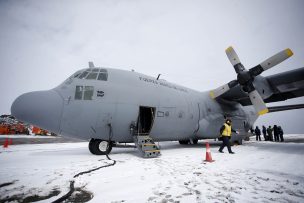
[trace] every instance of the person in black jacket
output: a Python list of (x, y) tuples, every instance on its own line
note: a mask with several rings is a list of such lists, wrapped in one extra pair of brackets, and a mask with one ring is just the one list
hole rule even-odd
[(270, 125), (267, 129), (268, 139), (269, 141), (273, 141), (273, 135), (272, 132), (273, 130)]
[(273, 130), (274, 138), (275, 142), (279, 142), (279, 133), (277, 125), (274, 125)]
[(285, 142), (284, 141), (283, 135), (284, 133), (282, 129), (281, 126), (278, 126), (278, 131), (280, 138), (281, 142)]
[(263, 124), (262, 129), (262, 131), (265, 142), (266, 141), (268, 140), (266, 132), (266, 128)]
[(261, 133), (261, 132), (259, 128), (257, 127), (259, 126), (256, 126), (255, 131), (256, 137), (256, 141), (259, 141), (257, 140), (261, 141), (261, 135), (260, 137)]
[(254, 134), (254, 130), (252, 126), (250, 129), (250, 133)]

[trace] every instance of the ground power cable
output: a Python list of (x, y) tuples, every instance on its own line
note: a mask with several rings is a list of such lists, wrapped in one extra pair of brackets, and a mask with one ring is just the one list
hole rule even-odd
[[(99, 169), (108, 167), (113, 166), (116, 164), (116, 160), (112, 160), (108, 155), (107, 153), (106, 155), (107, 159), (113, 161), (113, 163), (96, 168), (86, 171), (81, 172), (73, 176), (73, 178), (76, 178), (82, 175), (90, 173), (94, 171), (99, 170)], [(75, 190), (74, 184), (75, 182), (75, 180), (71, 180), (73, 181), (70, 181), (70, 188), (69, 192), (58, 199), (52, 202), (53, 203), (60, 203), (66, 200), (72, 195)]]

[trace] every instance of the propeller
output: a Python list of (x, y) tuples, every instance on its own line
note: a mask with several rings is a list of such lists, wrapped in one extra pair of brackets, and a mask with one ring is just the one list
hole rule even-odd
[(225, 51), (227, 56), (229, 60), (233, 66), (237, 75), (237, 80), (233, 80), (228, 83), (213, 90), (210, 93), (211, 98), (215, 99), (216, 98), (228, 91), (232, 88), (239, 84), (242, 87), (243, 91), (247, 92), (252, 103), (258, 114), (262, 115), (268, 112), (268, 109), (261, 96), (258, 92), (253, 85), (254, 78), (259, 75), (263, 72), (271, 68), (289, 58), (293, 53), (289, 48), (282, 51), (267, 59), (258, 65), (248, 70), (245, 69), (235, 51), (232, 47), (228, 47)]

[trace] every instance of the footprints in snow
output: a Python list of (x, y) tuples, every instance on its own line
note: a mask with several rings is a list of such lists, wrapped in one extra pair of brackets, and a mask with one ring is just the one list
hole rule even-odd
[[(286, 174), (283, 176), (279, 174), (248, 170), (225, 170), (223, 171), (215, 170), (201, 163), (196, 166), (192, 164), (187, 165), (187, 161), (191, 162), (191, 160), (183, 161), (177, 159), (172, 166), (172, 160), (155, 159), (154, 163), (157, 167), (160, 182), (154, 187), (152, 189), (153, 195), (146, 200), (149, 202), (181, 202), (190, 200), (194, 202), (216, 201), (223, 202), (238, 202), (243, 200), (244, 195), (248, 196), (248, 201), (258, 201), (265, 202), (269, 201), (290, 202), (300, 202), (304, 200), (303, 181), (299, 181), (293, 177)], [(162, 182), (164, 179), (160, 177), (165, 177), (166, 182)], [(291, 179), (295, 179), (297, 181), (292, 181)]]

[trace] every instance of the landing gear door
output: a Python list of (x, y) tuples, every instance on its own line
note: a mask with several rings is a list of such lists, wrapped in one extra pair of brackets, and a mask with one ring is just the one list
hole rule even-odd
[(95, 130), (93, 133), (92, 137), (96, 138), (97, 139), (107, 140), (112, 137), (110, 137), (110, 124), (113, 128), (112, 124), (113, 126), (114, 117), (116, 113), (116, 105), (114, 104), (108, 104), (104, 103), (102, 106), (102, 109), (99, 111), (95, 126)]

